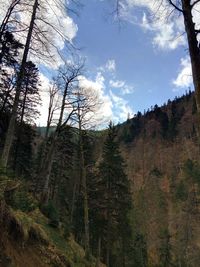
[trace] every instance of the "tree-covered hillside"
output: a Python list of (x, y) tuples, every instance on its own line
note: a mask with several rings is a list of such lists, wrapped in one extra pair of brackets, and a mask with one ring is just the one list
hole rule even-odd
[[(108, 129), (97, 133), (83, 130), (79, 131), (75, 128), (65, 127), (59, 134), (57, 141), (49, 183), (48, 192), (44, 199), (43, 188), (46, 178), (39, 175), (43, 159), (47, 155), (53, 141), (54, 130), (45, 140), (43, 132), (26, 124), (21, 125), (21, 131), (25, 136), (20, 144), (14, 142), (7, 172), (1, 168), (2, 208), (9, 218), (2, 217), (1, 226), (7, 233), (2, 242), (2, 258), (6, 255), (13, 264), (24, 260), (15, 249), (6, 248), (16, 242), (17, 248), (23, 246), (24, 252), (37, 246), (36, 254), (41, 253), (39, 248), (44, 247), (47, 242), (56, 247), (60, 252), (64, 253), (69, 266), (76, 266), (73, 258), (66, 253), (66, 249), (75, 241), (84, 248), (85, 252), (78, 261), (86, 260), (83, 266), (92, 266), (92, 261), (97, 265), (101, 266), (101, 261), (108, 266), (179, 266), (196, 266), (199, 260), (198, 239), (198, 211), (199, 177), (200, 167), (198, 161), (198, 140), (196, 132), (197, 118), (193, 92), (189, 92), (183, 96), (167, 103), (161, 107), (156, 106), (143, 114), (139, 113), (122, 124), (114, 127), (111, 123)], [(2, 131), (2, 138), (6, 130), (6, 123), (1, 119)], [(58, 252), (51, 251), (52, 258)], [(33, 264), (36, 260), (34, 255)], [(14, 235), (18, 236), (16, 241)]]
[[(200, 81), (200, 67), (199, 22), (200, 0), (176, 0), (140, 1), (124, 0), (102, 1), (85, 1), (84, 6), (81, 0), (0, 0), (0, 267), (104, 267), (199, 267), (200, 259)], [(136, 103), (141, 110), (149, 104), (155, 103), (154, 97), (160, 102), (142, 113), (133, 114)], [(129, 25), (119, 36), (113, 26), (124, 21)], [(162, 99), (174, 96), (175, 91), (180, 96), (160, 106)], [(107, 25), (103, 27), (99, 6), (103, 10)], [(174, 52), (179, 47), (186, 47), (185, 51)], [(88, 50), (81, 49), (83, 43), (88, 45)], [(108, 18), (112, 18), (115, 23), (110, 26)], [(183, 88), (188, 90), (180, 97)], [(177, 57), (181, 66), (177, 67)], [(110, 12), (105, 12), (106, 7)]]

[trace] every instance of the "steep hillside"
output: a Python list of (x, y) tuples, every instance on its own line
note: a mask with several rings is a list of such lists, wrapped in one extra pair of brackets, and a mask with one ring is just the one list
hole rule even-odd
[[(132, 231), (130, 235), (129, 245), (125, 255), (121, 254), (121, 248), (117, 239), (112, 245), (111, 267), (121, 267), (121, 259), (129, 267), (199, 267), (200, 257), (200, 163), (199, 144), (197, 136), (197, 128), (196, 107), (193, 93), (189, 92), (184, 96), (171, 101), (161, 107), (155, 106), (143, 114), (139, 113), (133, 118), (116, 127), (116, 138), (125, 161), (126, 171), (130, 182), (133, 201), (133, 206), (129, 215), (129, 219)], [(1, 239), (0, 246), (0, 266), (4, 267), (9, 266), (18, 267), (35, 266), (42, 267), (51, 266), (94, 267), (97, 261), (92, 255), (89, 261), (85, 258), (84, 243), (84, 224), (82, 186), (80, 176), (80, 149), (78, 145), (77, 131), (72, 128), (65, 128), (59, 137), (51, 175), (49, 194), (49, 201), (46, 206), (41, 203), (41, 189), (44, 182), (38, 174), (40, 157), (44, 156), (42, 151), (43, 137), (36, 132), (28, 138), (23, 139), (24, 144), (21, 150), (27, 153), (19, 155), (16, 170), (11, 169), (11, 174), (1, 171), (0, 180), (0, 201), (1, 205), (0, 224)], [(107, 217), (104, 206), (107, 204), (104, 198), (102, 203), (102, 184), (99, 180), (98, 169), (103, 157), (102, 150), (109, 130), (98, 132), (83, 132), (83, 147), (87, 179), (89, 224), (90, 234), (90, 252), (100, 261), (106, 262), (106, 227)], [(47, 141), (47, 145), (51, 144), (51, 135)], [(98, 236), (104, 237), (99, 241)], [(29, 129), (28, 133), (34, 131)], [(12, 156), (10, 163), (12, 167)], [(119, 214), (123, 212), (121, 208)]]
[(140, 233), (146, 244), (148, 259), (148, 266), (199, 266), (200, 258), (200, 189), (200, 160), (199, 147), (196, 132), (196, 111), (193, 94), (190, 93), (185, 96), (167, 104), (160, 108), (156, 106), (142, 116), (139, 112), (136, 117), (129, 120), (121, 126), (118, 127), (118, 137), (121, 143), (121, 147), (127, 166), (127, 170), (128, 176), (131, 182), (134, 202), (134, 214), (131, 216), (134, 222), (135, 232)]
[[(19, 195), (22, 185), (20, 181), (11, 179), (3, 174), (1, 169), (0, 178), (0, 231), (1, 235), (0, 244), (0, 267), (50, 267), (87, 267), (95, 266), (95, 259), (91, 257), (89, 261), (85, 259), (85, 252), (83, 248), (75, 242), (73, 236), (69, 236), (65, 233), (62, 225), (55, 227), (50, 221), (37, 207), (37, 200), (33, 198), (31, 194), (25, 195)], [(99, 265), (102, 267), (105, 265), (101, 264)]]

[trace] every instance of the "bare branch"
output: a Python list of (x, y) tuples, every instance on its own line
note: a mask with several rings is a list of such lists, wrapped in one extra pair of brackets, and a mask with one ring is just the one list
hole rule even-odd
[(183, 10), (176, 5), (172, 0), (168, 0), (169, 3), (178, 11), (182, 13), (183, 13)]
[(196, 0), (196, 2), (195, 0), (191, 6), (192, 9), (196, 4), (200, 2), (200, 0)]

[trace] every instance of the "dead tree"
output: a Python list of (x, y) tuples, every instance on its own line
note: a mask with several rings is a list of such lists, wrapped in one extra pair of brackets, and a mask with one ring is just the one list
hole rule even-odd
[(60, 84), (58, 84), (60, 95), (61, 93), (61, 102), (58, 122), (55, 131), (52, 136), (51, 140), (51, 144), (48, 151), (43, 163), (39, 176), (42, 179), (44, 179), (44, 185), (42, 191), (42, 201), (48, 201), (48, 195), (50, 179), (51, 172), (54, 154), (57, 143), (58, 138), (60, 133), (65, 126), (71, 121), (77, 109), (76, 104), (76, 100), (72, 97), (74, 89), (78, 81), (78, 78), (81, 74), (83, 67), (82, 63), (77, 65), (66, 65), (65, 68), (61, 69), (59, 75), (59, 80)]
[[(84, 222), (85, 238), (84, 238), (86, 257), (89, 257), (90, 247), (89, 242), (90, 238), (89, 227), (89, 213), (87, 185), (87, 168), (85, 160), (85, 154), (83, 140), (83, 131), (91, 127), (95, 122), (95, 113), (100, 107), (100, 102), (98, 96), (95, 91), (91, 88), (84, 88), (78, 87), (74, 94), (76, 106), (76, 111), (75, 122), (77, 123), (78, 131), (79, 148), (80, 154), (80, 161), (79, 166), (80, 180), (83, 196), (83, 206)], [(76, 189), (77, 185), (75, 180), (73, 194), (76, 194)], [(74, 203), (72, 203), (72, 213), (74, 208)], [(73, 196), (73, 200), (75, 200), (75, 196)], [(70, 216), (73, 217), (73, 214)]]

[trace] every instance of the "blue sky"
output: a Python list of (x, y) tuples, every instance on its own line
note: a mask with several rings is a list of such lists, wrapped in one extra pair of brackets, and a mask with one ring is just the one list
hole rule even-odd
[[(82, 47), (81, 54), (86, 57), (86, 68), (88, 71), (88, 77), (94, 78), (100, 66), (105, 66), (108, 60), (114, 60), (116, 67), (113, 79), (112, 73), (106, 72), (102, 74), (105, 79), (106, 89), (107, 91), (111, 90), (115, 94), (126, 99), (129, 106), (135, 111), (147, 109), (152, 105), (157, 104), (161, 105), (169, 99), (173, 99), (176, 95), (180, 95), (184, 93), (190, 85), (176, 87), (173, 82), (177, 77), (181, 67), (179, 61), (187, 55), (186, 46), (177, 47), (176, 49), (163, 49), (158, 46), (153, 45), (152, 41), (154, 33), (128, 21), (124, 22), (120, 28), (117, 21), (113, 21), (113, 17), (109, 13), (109, 7), (106, 1), (92, 0), (85, 3), (78, 18), (74, 16), (74, 20), (78, 27), (78, 32), (75, 40), (77, 45)], [(109, 83), (110, 80), (119, 80), (124, 82), (133, 88), (132, 93), (122, 96), (123, 88), (121, 89), (112, 87)], [(141, 14), (142, 8), (137, 12)]]
[[(122, 22), (120, 28), (118, 23), (110, 13), (113, 7), (107, 0), (91, 0), (85, 2), (83, 7), (79, 11), (79, 16), (68, 14), (73, 21), (73, 26), (76, 30), (74, 34), (73, 42), (77, 47), (81, 48), (80, 53), (81, 57), (85, 58), (85, 71), (82, 83), (85, 86), (92, 86), (100, 92), (102, 99), (105, 103), (103, 116), (115, 121), (117, 123), (126, 120), (128, 113), (132, 115), (138, 111), (142, 112), (147, 109), (156, 104), (161, 105), (169, 99), (182, 95), (188, 88), (192, 88), (192, 83), (190, 63), (188, 55), (186, 37), (185, 39), (183, 22), (180, 16), (173, 15), (169, 21), (163, 20), (153, 20), (149, 15), (155, 10), (151, 0), (125, 0), (121, 15)], [(43, 125), (44, 116), (39, 122)], [(45, 68), (43, 68), (43, 74), (45, 75)]]

